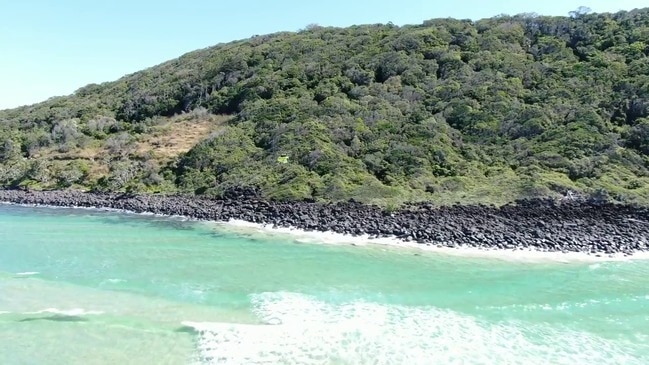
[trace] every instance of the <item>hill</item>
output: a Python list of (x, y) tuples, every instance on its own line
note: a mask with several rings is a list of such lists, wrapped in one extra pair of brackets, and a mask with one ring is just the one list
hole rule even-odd
[(573, 13), (571, 17), (550, 17), (526, 14), (478, 20), (434, 19), (412, 26), (366, 25), (341, 28), (310, 26), (300, 32), (265, 35), (203, 49), (112, 82), (85, 86), (69, 96), (57, 97), (35, 105), (0, 111), (0, 186), (45, 189), (74, 187), (103, 191), (176, 192), (217, 195), (232, 187), (257, 187), (269, 199), (355, 200), (386, 205), (416, 200), (430, 200), (441, 203), (505, 203), (522, 197), (559, 196), (569, 191), (605, 196), (619, 202), (649, 204), (649, 8), (611, 14)]

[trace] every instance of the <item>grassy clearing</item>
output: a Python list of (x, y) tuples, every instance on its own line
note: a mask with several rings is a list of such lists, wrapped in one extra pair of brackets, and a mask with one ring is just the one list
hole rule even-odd
[(231, 118), (230, 116), (218, 115), (210, 115), (200, 118), (189, 117), (182, 115), (169, 118), (161, 124), (154, 126), (149, 134), (142, 135), (138, 137), (135, 149), (137, 155), (150, 154), (156, 161), (165, 162), (173, 159), (179, 155), (188, 151), (200, 141), (204, 139), (227, 123)]

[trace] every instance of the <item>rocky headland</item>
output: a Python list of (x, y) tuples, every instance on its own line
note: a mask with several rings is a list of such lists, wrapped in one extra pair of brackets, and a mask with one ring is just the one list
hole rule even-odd
[(379, 207), (353, 202), (328, 203), (306, 202), (280, 202), (263, 200), (254, 189), (233, 189), (219, 199), (184, 195), (139, 195), (120, 193), (102, 193), (67, 190), (42, 191), (0, 190), (0, 201), (18, 204), (75, 207), (89, 207), (119, 209), (139, 213), (144, 212), (167, 215), (179, 215), (202, 220), (223, 221), (234, 219), (280, 227), (293, 227), (309, 231), (326, 231), (352, 235), (368, 235), (372, 237), (395, 237), (405, 241), (440, 247), (471, 247), (487, 249), (533, 249), (549, 252), (578, 252), (600, 255), (622, 254), (627, 255), (642, 251), (649, 251), (649, 208), (592, 201), (556, 201), (551, 199), (521, 200), (501, 207), (478, 205), (458, 205), (438, 207), (431, 203), (415, 203), (406, 205), (395, 211), (387, 211)]

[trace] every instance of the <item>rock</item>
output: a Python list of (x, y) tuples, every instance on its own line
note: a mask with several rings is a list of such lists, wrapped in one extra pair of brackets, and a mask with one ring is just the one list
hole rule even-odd
[(226, 191), (220, 199), (185, 195), (141, 195), (118, 193), (89, 193), (71, 190), (53, 191), (0, 190), (0, 200), (13, 203), (124, 209), (136, 212), (182, 215), (198, 219), (225, 220), (233, 218), (280, 227), (295, 227), (307, 230), (330, 231), (355, 235), (367, 234), (378, 237), (396, 236), (407, 241), (450, 247), (468, 246), (492, 249), (532, 249), (562, 252), (574, 251), (598, 254), (631, 254), (638, 251), (647, 251), (649, 242), (643, 237), (649, 237), (649, 208), (609, 204), (592, 205), (587, 202), (556, 205), (552, 200), (524, 200), (498, 208), (493, 206), (468, 206), (458, 205), (437, 208), (430, 203), (408, 204), (399, 210), (388, 213), (375, 206), (366, 206), (354, 201), (338, 203), (318, 203), (307, 201), (287, 203), (263, 200), (256, 189), (235, 188)]

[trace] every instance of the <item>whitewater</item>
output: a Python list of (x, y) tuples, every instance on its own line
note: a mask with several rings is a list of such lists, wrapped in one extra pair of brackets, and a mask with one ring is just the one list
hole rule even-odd
[(0, 205), (0, 364), (467, 364), (649, 364), (649, 261), (643, 256), (603, 258), (538, 252), (501, 252), (416, 246), (404, 248), (401, 242), (256, 226), (242, 222), (218, 223), (108, 211)]

